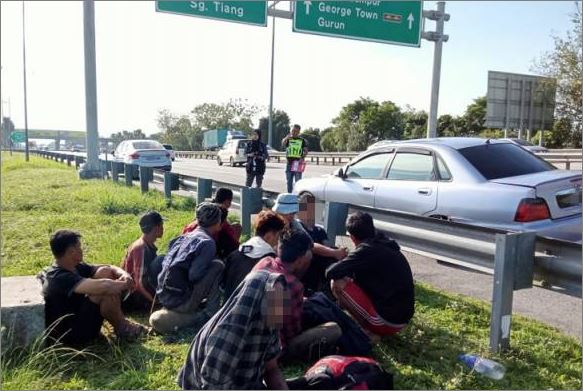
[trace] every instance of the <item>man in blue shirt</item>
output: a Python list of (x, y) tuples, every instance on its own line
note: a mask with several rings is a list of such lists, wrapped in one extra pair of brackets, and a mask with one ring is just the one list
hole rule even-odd
[[(162, 270), (158, 277), (158, 287), (156, 293), (156, 298), (163, 308), (153, 313), (150, 317), (150, 323), (156, 332), (163, 334), (194, 325), (201, 321), (205, 321), (218, 309), (219, 299), (219, 292), (218, 285), (224, 269), (224, 264), (216, 258), (216, 244), (213, 237), (221, 228), (221, 210), (218, 205), (206, 202), (199, 205), (196, 211), (198, 226), (194, 231), (180, 236), (170, 244), (168, 253), (163, 261)], [(201, 304), (206, 298), (206, 305), (203, 311)]]

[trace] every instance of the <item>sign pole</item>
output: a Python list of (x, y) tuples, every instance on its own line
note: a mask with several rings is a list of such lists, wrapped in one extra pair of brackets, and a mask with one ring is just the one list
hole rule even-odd
[(436, 33), (429, 39), (435, 41), (433, 64), (432, 85), (430, 107), (427, 132), (427, 138), (433, 138), (437, 137), (437, 115), (439, 95), (442, 51), (443, 42), (448, 40), (443, 34), (444, 28), (444, 22), (450, 18), (448, 14), (446, 18), (445, 9), (445, 1), (441, 1), (437, 3), (438, 7), (437, 12), (430, 17), (430, 19), (436, 20)]
[(26, 59), (25, 36), (25, 3), (23, 0), (22, 5), (22, 24), (23, 32), (22, 36), (23, 40), (23, 66), (24, 100), (24, 109), (25, 131), (25, 161), (29, 161), (28, 123), (27, 116), (27, 92), (26, 69)]
[(275, 16), (272, 16), (272, 35), (271, 58), (271, 69), (270, 92), (269, 114), (268, 125), (268, 145), (273, 147), (273, 97), (274, 75), (274, 57), (275, 35), (275, 23), (276, 19)]
[(79, 172), (79, 176), (84, 179), (95, 178), (101, 177), (101, 174), (98, 157), (98, 137), (97, 106), (96, 79), (95, 31), (94, 0), (84, 0), (83, 5), (84, 39), (85, 81), (86, 119), (87, 159), (84, 166)]

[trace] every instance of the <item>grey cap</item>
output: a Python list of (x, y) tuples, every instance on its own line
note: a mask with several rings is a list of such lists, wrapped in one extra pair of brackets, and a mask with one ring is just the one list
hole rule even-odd
[(196, 218), (199, 226), (206, 228), (221, 222), (221, 208), (216, 204), (208, 202), (203, 202), (197, 207), (196, 212)]

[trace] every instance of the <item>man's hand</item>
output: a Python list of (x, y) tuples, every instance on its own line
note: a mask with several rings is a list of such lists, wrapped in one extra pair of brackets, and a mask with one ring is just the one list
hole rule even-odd
[(334, 256), (337, 260), (341, 260), (347, 257), (348, 253), (348, 252), (347, 248), (343, 247), (336, 250)]
[(131, 276), (127, 273), (124, 274), (118, 278), (118, 280), (126, 283), (127, 287), (128, 290), (133, 291), (135, 288), (135, 282)]

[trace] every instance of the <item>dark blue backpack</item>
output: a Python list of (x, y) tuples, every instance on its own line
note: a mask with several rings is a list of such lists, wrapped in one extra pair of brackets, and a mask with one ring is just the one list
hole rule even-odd
[(305, 330), (327, 322), (336, 322), (342, 330), (342, 335), (338, 342), (339, 354), (351, 356), (370, 356), (372, 348), (370, 339), (362, 330), (354, 320), (343, 311), (336, 303), (331, 300), (322, 292), (317, 292), (304, 301), (302, 318), (303, 328)]

